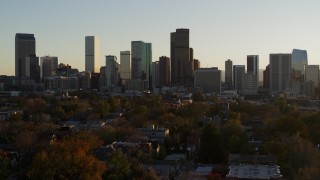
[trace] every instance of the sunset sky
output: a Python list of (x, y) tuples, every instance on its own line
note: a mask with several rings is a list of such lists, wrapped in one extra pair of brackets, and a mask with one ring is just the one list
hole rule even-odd
[(192, 0), (78, 0), (0, 0), (0, 74), (14, 75), (14, 63), (15, 33), (30, 33), (35, 34), (36, 42), (36, 52), (39, 57), (47, 55), (58, 56), (60, 62), (79, 68), (80, 72), (84, 70), (84, 48), (85, 36), (94, 35), (98, 37), (100, 42), (100, 64), (105, 65), (105, 55), (116, 55), (119, 61), (120, 51), (130, 50), (131, 41), (140, 40), (152, 43), (153, 61), (157, 61), (160, 56), (170, 56), (170, 32), (174, 32), (176, 28), (190, 28), (190, 45), (194, 50), (194, 58), (201, 60), (201, 67), (217, 67), (224, 70), (224, 61), (230, 59), (236, 64), (246, 64), (246, 55), (255, 54), (260, 55), (260, 68), (264, 69), (267, 64), (270, 53), (290, 53), (293, 48), (308, 50), (309, 64), (320, 64), (320, 0), (314, 0), (201, 0), (197, 1)]

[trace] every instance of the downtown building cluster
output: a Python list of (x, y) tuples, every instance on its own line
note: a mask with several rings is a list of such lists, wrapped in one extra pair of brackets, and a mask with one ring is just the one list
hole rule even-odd
[(171, 33), (171, 57), (163, 56), (159, 57), (159, 60), (152, 62), (152, 44), (141, 41), (131, 41), (131, 50), (120, 51), (120, 61), (115, 55), (105, 55), (105, 65), (100, 66), (99, 51), (99, 39), (95, 36), (85, 36), (85, 71), (80, 71), (70, 66), (59, 62), (59, 58), (54, 56), (44, 56), (39, 58), (36, 53), (36, 39), (34, 34), (29, 34), (17, 33), (15, 39), (15, 77), (2, 76), (0, 77), (1, 90), (11, 90), (34, 91), (42, 90), (57, 91), (86, 90), (95, 90), (105, 92), (110, 92), (121, 93), (127, 91), (135, 92), (140, 91), (147, 91), (162, 87), (171, 87), (175, 84), (189, 89), (193, 87), (194, 70), (200, 67), (200, 62), (193, 58), (193, 49), (189, 47), (189, 29), (177, 29), (176, 32)]
[(245, 69), (245, 65), (233, 65), (231, 60), (225, 61), (225, 89), (230, 90), (234, 90), (241, 95), (246, 95), (269, 94), (272, 96), (281, 95), (287, 98), (308, 97), (316, 98), (319, 94), (319, 65), (309, 65), (308, 62), (307, 51), (305, 50), (293, 49), (292, 53), (273, 53), (269, 55), (269, 63), (263, 72), (263, 80), (261, 84), (259, 81), (259, 55), (247, 55), (247, 70)]
[(269, 54), (269, 64), (265, 69), (263, 73), (263, 83), (259, 82), (259, 55), (247, 55), (247, 67), (244, 65), (234, 65), (230, 59), (225, 62), (225, 79), (223, 84), (222, 79), (222, 71), (216, 67), (206, 68), (200, 68), (200, 61), (193, 57), (193, 48), (190, 47), (190, 33), (189, 29), (178, 29), (170, 34), (170, 57), (162, 56), (156, 61), (152, 61), (152, 44), (141, 41), (131, 41), (131, 50), (120, 51), (120, 59), (113, 55), (106, 55), (104, 60), (105, 64), (100, 67), (99, 50), (99, 39), (95, 36), (85, 36), (85, 71), (80, 72), (79, 70), (59, 62), (59, 58), (54, 56), (43, 56), (39, 58), (36, 54), (36, 40), (33, 34), (27, 34), (17, 33), (15, 39), (15, 77), (0, 76), (0, 80), (1, 90), (42, 90), (57, 91), (90, 90), (112, 93), (139, 92), (147, 91), (158, 92), (174, 91), (195, 92), (218, 95), (233, 94), (245, 96), (250, 95), (256, 95), (262, 92), (274, 95), (281, 92), (291, 97), (306, 96), (314, 97), (318, 95), (319, 73), (319, 65), (308, 65), (307, 51), (303, 50), (294, 49), (292, 53)]

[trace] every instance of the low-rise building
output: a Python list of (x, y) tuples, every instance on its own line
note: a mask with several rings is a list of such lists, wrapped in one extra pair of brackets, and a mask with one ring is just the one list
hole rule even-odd
[(167, 137), (169, 134), (169, 129), (163, 128), (155, 128), (154, 125), (151, 125), (151, 126), (144, 128), (139, 128), (138, 131), (142, 134), (146, 136), (151, 139), (155, 139), (162, 143), (164, 142), (166, 136)]

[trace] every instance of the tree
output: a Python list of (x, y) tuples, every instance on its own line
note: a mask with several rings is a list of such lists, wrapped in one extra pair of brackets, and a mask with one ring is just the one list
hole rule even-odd
[(223, 136), (223, 141), (227, 150), (231, 153), (235, 154), (236, 153), (240, 153), (243, 145), (246, 144), (247, 140), (247, 137), (244, 128), (239, 119), (231, 119), (233, 120), (228, 120), (226, 124), (224, 124), (221, 130), (222, 138)]
[(27, 176), (32, 179), (102, 179), (102, 175), (106, 168), (105, 164), (97, 159), (91, 155), (91, 150), (98, 145), (97, 137), (91, 134), (87, 133), (80, 133), (73, 136), (69, 137), (51, 145), (48, 149), (43, 149), (38, 152), (34, 158), (30, 167), (27, 172)]
[(114, 127), (110, 126), (107, 126), (100, 128), (94, 131), (100, 138), (101, 139), (104, 141), (104, 144), (110, 144), (115, 141), (117, 140), (116, 137), (116, 129)]
[(300, 177), (309, 174), (302, 179), (308, 179), (307, 176), (310, 179), (319, 179), (320, 157), (320, 153), (318, 149), (309, 141), (306, 139), (304, 139), (298, 134), (291, 136), (287, 136), (283, 135), (265, 143), (262, 147), (262, 153), (275, 155), (278, 156), (279, 162), (283, 175), (289, 179), (301, 179)]
[(24, 105), (25, 111), (26, 114), (29, 115), (37, 115), (41, 114), (45, 112), (46, 106), (47, 104), (45, 100), (40, 98), (29, 98), (31, 99), (27, 99)]
[(110, 111), (112, 112), (116, 112), (121, 106), (121, 99), (117, 97), (114, 97), (110, 98), (108, 102), (110, 106)]
[(0, 179), (6, 179), (9, 171), (8, 166), (9, 168), (9, 159), (6, 154), (5, 152), (4, 154), (4, 152), (0, 150)]
[(112, 152), (110, 159), (106, 162), (109, 166), (107, 170), (107, 178), (105, 179), (112, 179), (112, 177), (117, 177), (117, 179), (129, 179), (130, 177), (131, 171), (130, 164), (131, 166), (130, 162), (126, 156), (120, 150), (116, 150), (113, 154)]
[(217, 127), (212, 124), (207, 124), (202, 131), (200, 139), (200, 150), (199, 154), (200, 162), (205, 163), (221, 163), (224, 159), (225, 155), (223, 146), (222, 137)]
[(107, 101), (103, 100), (97, 100), (99, 101), (95, 101), (91, 103), (93, 107), (94, 113), (95, 113), (99, 116), (98, 117), (102, 116), (106, 116), (108, 114), (110, 107), (110, 106)]

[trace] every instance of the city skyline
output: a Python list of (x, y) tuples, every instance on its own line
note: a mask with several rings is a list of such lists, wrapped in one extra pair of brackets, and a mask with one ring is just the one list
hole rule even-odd
[[(317, 19), (320, 15), (320, 1), (310, 1), (306, 3), (302, 1), (273, 1), (261, 2), (243, 1), (239, 2), (235, 1), (222, 2), (210, 1), (195, 4), (190, 1), (179, 1), (171, 2), (167, 1), (157, 2), (142, 1), (138, 2), (102, 2), (96, 3), (81, 1), (77, 1), (77, 7), (74, 6), (74, 1), (59, 1), (52, 3), (48, 3), (37, 0), (29, 2), (5, 1), (0, 2), (0, 21), (2, 28), (0, 47), (0, 68), (1, 74), (14, 75), (15, 71), (14, 38), (16, 33), (27, 33), (34, 34), (37, 40), (36, 56), (41, 57), (47, 55), (59, 57), (60, 62), (71, 65), (81, 71), (85, 69), (85, 45), (83, 41), (85, 36), (92, 35), (99, 37), (100, 41), (100, 47), (99, 64), (104, 67), (104, 56), (113, 55), (120, 57), (120, 51), (129, 50), (131, 41), (142, 40), (153, 44), (153, 51), (152, 62), (157, 61), (160, 56), (170, 56), (170, 33), (179, 28), (190, 28), (190, 45), (194, 50), (194, 58), (199, 59), (202, 67), (217, 67), (224, 70), (224, 62), (230, 58), (235, 64), (246, 64), (246, 58), (250, 53), (259, 55), (259, 69), (264, 69), (269, 62), (269, 54), (276, 53), (291, 53), (292, 49), (302, 49), (308, 51), (308, 64), (319, 64), (320, 55), (317, 44), (320, 40), (318, 34), (320, 27), (317, 23)], [(149, 14), (144, 21), (133, 21), (137, 18), (142, 18)], [(23, 9), (34, 9), (36, 10), (25, 14)], [(87, 7), (96, 11), (83, 13)], [(180, 3), (184, 10), (175, 8)], [(112, 7), (105, 11), (105, 7)], [(127, 11), (121, 14), (120, 10)], [(166, 10), (165, 14), (161, 13)]]

